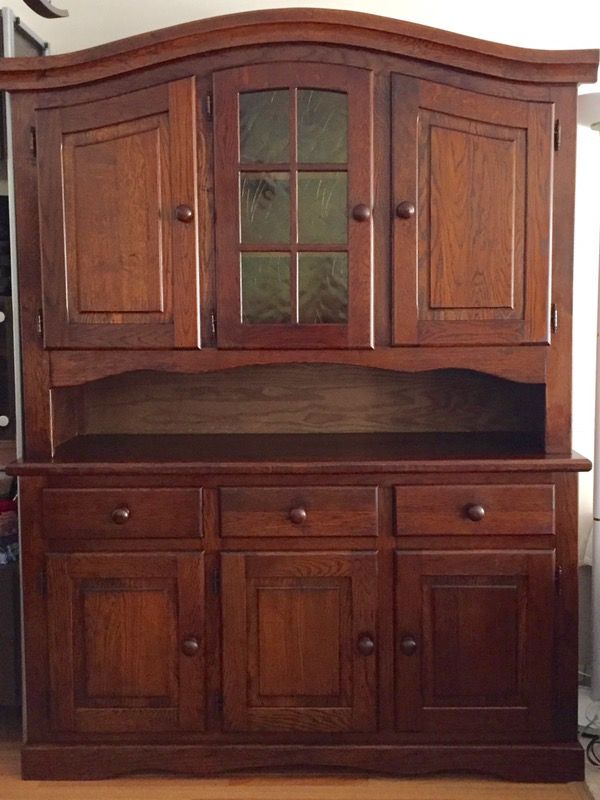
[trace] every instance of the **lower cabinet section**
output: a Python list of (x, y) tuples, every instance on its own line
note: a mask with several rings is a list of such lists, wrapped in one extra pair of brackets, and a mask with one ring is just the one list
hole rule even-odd
[(199, 730), (203, 728), (204, 708), (204, 671), (203, 556), (199, 554), (114, 554), (52, 554), (47, 559), (50, 669), (51, 725), (56, 731), (108, 733)]
[(256, 553), (227, 553), (222, 556), (224, 721), (226, 729), (233, 731), (365, 732), (375, 730), (377, 725), (376, 657), (377, 557), (375, 553), (319, 553), (286, 554)]
[(396, 554), (396, 663), (397, 719), (399, 728), (406, 731), (469, 732), (547, 731), (551, 739), (553, 698), (554, 551), (518, 552), (400, 552)]

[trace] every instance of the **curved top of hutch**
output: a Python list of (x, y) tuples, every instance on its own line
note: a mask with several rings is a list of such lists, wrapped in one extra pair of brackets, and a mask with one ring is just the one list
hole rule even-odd
[(596, 81), (598, 50), (537, 50), (499, 44), (381, 16), (349, 11), (306, 8), (255, 11), (214, 17), (150, 32), (83, 50), (57, 56), (0, 59), (0, 88), (10, 90), (44, 90), (93, 82), (194, 55), (200, 55), (252, 45), (299, 43), (340, 44), (437, 63), (474, 73), (511, 80), (558, 84)]

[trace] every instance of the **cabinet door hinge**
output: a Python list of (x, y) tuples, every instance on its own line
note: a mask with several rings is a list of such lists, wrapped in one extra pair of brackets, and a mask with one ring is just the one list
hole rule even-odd
[(556, 304), (552, 304), (551, 309), (551, 330), (552, 334), (556, 334), (558, 329), (558, 309)]
[(44, 329), (43, 314), (41, 309), (37, 311), (36, 320), (36, 331), (39, 337), (43, 338)]
[(218, 716), (222, 716), (224, 705), (224, 701), (222, 693), (219, 691), (214, 691), (212, 698), (212, 705), (213, 713)]
[(562, 583), (563, 569), (561, 566), (557, 566), (555, 570), (555, 593), (557, 597), (560, 597), (562, 592)]
[(556, 119), (554, 125), (554, 150), (557, 151), (560, 149), (561, 143), (561, 124), (559, 119)]
[(37, 590), (40, 596), (46, 597), (47, 593), (47, 573), (45, 568), (41, 568), (38, 572), (37, 577)]
[(210, 315), (211, 331), (214, 338), (216, 336), (217, 326), (217, 318), (216, 311), (212, 310)]
[(211, 590), (214, 595), (219, 595), (221, 588), (221, 572), (219, 567), (215, 567), (212, 571), (211, 576)]
[(37, 158), (37, 135), (36, 128), (32, 126), (30, 129), (29, 144), (30, 153), (34, 159)]
[(205, 99), (205, 112), (208, 119), (211, 120), (213, 117), (213, 96), (211, 92), (207, 92)]

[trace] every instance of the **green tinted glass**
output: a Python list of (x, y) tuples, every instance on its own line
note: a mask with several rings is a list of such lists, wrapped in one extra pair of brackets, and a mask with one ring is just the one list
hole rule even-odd
[(298, 263), (298, 294), (299, 322), (306, 324), (345, 323), (348, 319), (348, 253), (300, 253)]
[(241, 257), (242, 319), (246, 324), (291, 323), (290, 260), (289, 254), (271, 253), (243, 253)]
[(241, 93), (239, 97), (240, 131), (240, 158), (241, 162), (276, 163), (288, 162), (290, 158), (289, 107), (289, 90), (277, 90)]
[(337, 173), (327, 172), (298, 172), (298, 238), (300, 243), (343, 244), (347, 242), (347, 174), (342, 172)]
[(348, 158), (348, 108), (347, 95), (340, 92), (302, 89), (298, 91), (298, 162), (313, 163), (346, 163)]
[(242, 173), (240, 177), (240, 208), (241, 242), (246, 243), (290, 243), (290, 182), (288, 173)]

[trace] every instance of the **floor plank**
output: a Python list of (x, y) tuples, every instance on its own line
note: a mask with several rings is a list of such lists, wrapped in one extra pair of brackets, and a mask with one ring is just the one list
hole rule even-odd
[(590, 800), (591, 796), (584, 784), (520, 784), (488, 780), (455, 777), (418, 779), (364, 778), (321, 776), (241, 776), (210, 779), (153, 778), (149, 777), (119, 779), (97, 782), (25, 782), (20, 780), (18, 743), (14, 741), (0, 742), (0, 800)]

